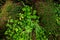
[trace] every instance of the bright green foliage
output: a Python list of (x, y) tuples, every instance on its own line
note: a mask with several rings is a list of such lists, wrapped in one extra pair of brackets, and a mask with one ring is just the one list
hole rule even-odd
[(26, 6), (22, 8), (22, 12), (17, 14), (16, 19), (12, 19), (12, 18), (9, 20), (8, 21), (7, 26), (6, 24), (7, 30), (5, 31), (5, 35), (8, 35), (5, 37), (9, 40), (32, 40), (32, 34), (31, 34), (34, 27), (36, 29), (34, 30), (36, 34), (35, 33), (36, 37), (36, 40), (48, 40), (45, 35), (44, 31), (38, 24), (39, 20), (38, 22), (39, 17), (37, 16), (36, 15), (36, 10), (33, 10), (32, 12), (32, 7)]

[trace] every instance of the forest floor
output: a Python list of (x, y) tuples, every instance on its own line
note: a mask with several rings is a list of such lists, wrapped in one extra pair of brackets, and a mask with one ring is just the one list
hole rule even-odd
[[(42, 22), (39, 24), (44, 27), (43, 28), (46, 28), (47, 29), (47, 31), (51, 31), (51, 30), (53, 31), (58, 29), (56, 29), (57, 26), (55, 22), (57, 21), (55, 19), (57, 18), (55, 16), (53, 11), (54, 11), (54, 6), (53, 3), (47, 3), (47, 2), (43, 2), (41, 1), (41, 2), (38, 1), (35, 3), (35, 6), (38, 14), (39, 15), (43, 18), (40, 20)], [(1, 16), (0, 19), (1, 21), (0, 21), (0, 29), (5, 25), (5, 21), (9, 19), (8, 16), (9, 15), (8, 12), (6, 12), (6, 7), (13, 4), (12, 1), (6, 1), (6, 3), (2, 6), (2, 8), (1, 8), (3, 11), (0, 13), (0, 15)], [(53, 36), (53, 35), (51, 35), (49, 36), (49, 40), (53, 40), (55, 37), (57, 40), (60, 40), (60, 34), (58, 34), (58, 36)], [(48, 26), (52, 27), (52, 28), (48, 28)], [(58, 33), (59, 31), (56, 31)], [(52, 20), (51, 19), (52, 19)], [(54, 20), (55, 20), (55, 21)], [(47, 27), (46, 26), (47, 26)]]

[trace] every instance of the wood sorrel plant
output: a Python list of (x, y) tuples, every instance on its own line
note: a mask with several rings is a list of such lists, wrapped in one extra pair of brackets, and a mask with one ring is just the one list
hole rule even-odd
[(26, 6), (22, 8), (22, 12), (17, 14), (16, 19), (12, 19), (12, 18), (8, 20), (7, 25), (6, 24), (7, 30), (5, 31), (5, 35), (8, 35), (6, 36), (7, 40), (32, 40), (32, 33), (31, 35), (33, 28), (35, 28), (36, 38), (36, 40), (47, 40), (46, 35), (45, 37), (44, 31), (38, 24), (39, 20), (38, 22), (39, 17), (37, 16), (36, 15), (36, 10), (33, 10), (32, 12), (32, 7), (30, 7), (26, 5)]

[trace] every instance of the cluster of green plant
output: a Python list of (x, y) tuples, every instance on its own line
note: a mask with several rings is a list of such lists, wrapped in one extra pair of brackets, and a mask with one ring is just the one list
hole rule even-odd
[[(56, 4), (55, 7), (56, 5), (56, 23), (58, 26), (57, 25), (58, 34), (60, 34), (59, 30), (60, 32), (60, 4)], [(56, 35), (57, 35), (57, 34), (56, 33)]]
[[(37, 11), (41, 16), (41, 18), (40, 23), (46, 31), (47, 35), (49, 33), (53, 34), (57, 33), (57, 29), (56, 18), (57, 18), (56, 15), (56, 9), (53, 3), (50, 3), (45, 5), (44, 3), (40, 3), (40, 5), (38, 9), (37, 10), (39, 11)], [(42, 7), (42, 8), (41, 9), (41, 7)], [(42, 10), (44, 11), (41, 11)]]
[(59, 26), (60, 24), (60, 4), (57, 4), (59, 5), (55, 5), (57, 6), (56, 11), (57, 11), (56, 13), (57, 19), (56, 17), (57, 23)]
[(25, 5), (22, 9), (22, 12), (18, 13), (16, 17), (16, 19), (12, 19), (11, 16), (6, 25), (7, 29), (5, 32), (5, 33), (7, 40), (32, 40), (32, 37), (33, 39), (31, 32), (32, 34), (33, 29), (36, 29), (34, 30), (36, 34), (35, 33), (36, 37), (36, 40), (48, 40), (45, 34), (43, 28), (42, 30), (41, 26), (38, 25), (39, 21), (38, 20), (39, 18), (36, 14), (36, 10), (33, 10), (32, 12), (32, 7), (30, 7), (26, 5), (26, 7)]

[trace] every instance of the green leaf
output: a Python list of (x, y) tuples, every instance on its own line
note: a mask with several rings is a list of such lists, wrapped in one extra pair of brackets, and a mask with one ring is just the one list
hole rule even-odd
[(15, 31), (18, 32), (18, 28), (15, 28)]
[(22, 8), (23, 11), (26, 11), (26, 8)]
[(33, 13), (34, 16), (36, 14), (36, 10), (34, 10)]
[(12, 23), (15, 21), (12, 19), (8, 20)]
[(30, 17), (33, 19), (36, 19), (37, 17), (38, 16), (34, 15)]

